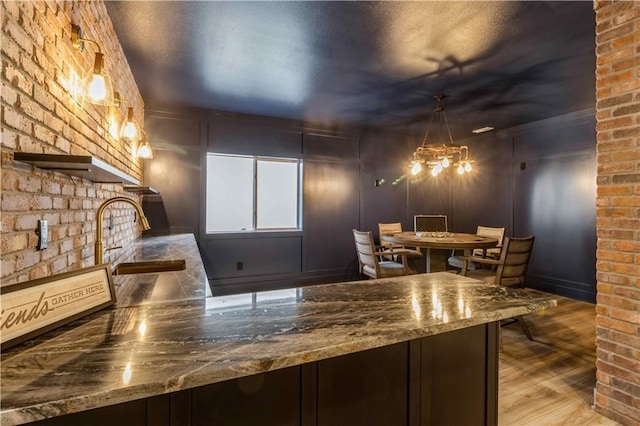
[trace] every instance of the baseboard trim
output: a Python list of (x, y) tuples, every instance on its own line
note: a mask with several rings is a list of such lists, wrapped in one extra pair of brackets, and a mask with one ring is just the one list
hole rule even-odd
[(596, 294), (595, 283), (593, 284), (560, 279), (547, 276), (533, 274), (528, 276), (526, 287), (538, 290), (571, 298), (571, 299), (583, 301), (591, 303), (596, 303)]

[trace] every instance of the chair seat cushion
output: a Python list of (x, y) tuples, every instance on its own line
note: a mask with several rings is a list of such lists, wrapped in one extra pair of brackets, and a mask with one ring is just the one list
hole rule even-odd
[[(379, 261), (380, 273), (380, 278), (387, 277), (392, 277), (405, 275), (405, 270), (403, 265), (399, 263), (391, 261)], [(376, 277), (376, 272), (374, 268), (364, 264), (362, 272), (366, 275), (370, 277)]]
[[(453, 267), (460, 269), (464, 268), (463, 267), (463, 261), (461, 257), (459, 256), (452, 256), (448, 258), (448, 264)], [(470, 262), (469, 261), (467, 270), (470, 271), (475, 271), (476, 269), (476, 265), (474, 262)]]
[(392, 261), (380, 261), (378, 266), (382, 269), (401, 269), (401, 270), (405, 267), (400, 263)]

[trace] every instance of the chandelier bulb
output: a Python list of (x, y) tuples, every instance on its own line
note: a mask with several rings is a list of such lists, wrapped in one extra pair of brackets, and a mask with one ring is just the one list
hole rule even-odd
[(460, 164), (457, 169), (457, 173), (461, 175), (465, 173), (464, 167)]
[(472, 170), (472, 168), (471, 163), (467, 162), (464, 168), (465, 171), (467, 172), (471, 172)]
[(437, 172), (435, 173), (440, 173), (443, 169), (443, 165), (440, 163), (438, 163), (434, 168), (434, 170)]
[(435, 167), (431, 172), (432, 176), (434, 176), (434, 177), (438, 175), (438, 172)]
[(413, 175), (417, 175), (421, 170), (422, 168), (419, 162), (415, 161), (411, 169), (411, 171)]
[(445, 168), (449, 167), (450, 164), (448, 159), (446, 156), (442, 161), (442, 166)]

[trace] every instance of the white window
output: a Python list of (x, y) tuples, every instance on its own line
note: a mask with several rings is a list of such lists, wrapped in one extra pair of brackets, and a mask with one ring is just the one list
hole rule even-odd
[(301, 185), (302, 160), (274, 158), (207, 154), (206, 215), (206, 229), (207, 233), (244, 231), (251, 230), (285, 230), (300, 229)]

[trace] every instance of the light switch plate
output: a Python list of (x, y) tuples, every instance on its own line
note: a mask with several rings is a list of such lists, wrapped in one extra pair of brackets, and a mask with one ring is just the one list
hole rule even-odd
[(48, 238), (48, 227), (47, 220), (39, 220), (38, 222), (38, 226), (37, 233), (39, 236), (39, 240), (37, 245), (37, 249), (39, 250), (43, 250), (47, 248)]

